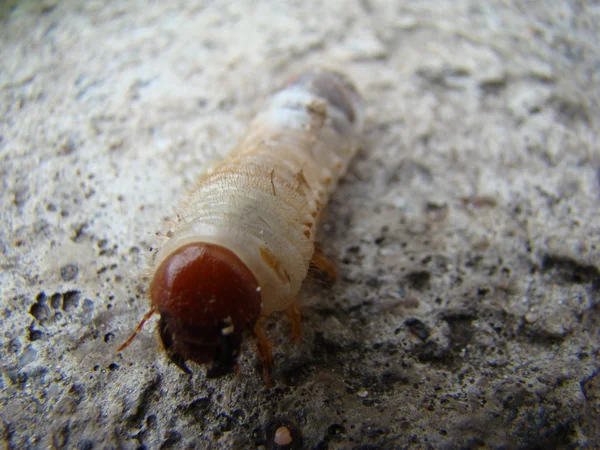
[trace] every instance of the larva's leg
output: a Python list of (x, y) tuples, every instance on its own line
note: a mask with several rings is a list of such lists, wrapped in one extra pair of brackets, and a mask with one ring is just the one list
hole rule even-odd
[(311, 261), (311, 265), (315, 268), (319, 278), (323, 281), (329, 286), (333, 285), (335, 283), (337, 276), (337, 271), (335, 263), (331, 259), (324, 255), (320, 248), (315, 244), (315, 249)]
[(293, 341), (299, 341), (302, 335), (302, 311), (300, 306), (296, 300), (287, 308), (287, 314), (290, 320), (291, 324), (292, 332), (291, 331)]
[(272, 387), (271, 378), (271, 370), (273, 363), (272, 345), (265, 333), (260, 320), (257, 321), (252, 333), (254, 339), (257, 345), (258, 353), (263, 365), (264, 378), (267, 387)]

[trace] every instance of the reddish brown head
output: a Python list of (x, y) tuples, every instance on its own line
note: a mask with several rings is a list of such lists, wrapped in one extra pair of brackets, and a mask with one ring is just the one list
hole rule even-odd
[(160, 313), (159, 332), (165, 348), (172, 360), (183, 370), (188, 371), (184, 361), (190, 360), (200, 364), (213, 363), (207, 373), (207, 377), (218, 377), (231, 372), (238, 354), (244, 330), (252, 330), (261, 312), (261, 294), (256, 278), (243, 262), (231, 251), (218, 245), (205, 243), (191, 243), (180, 248), (168, 256), (156, 270), (150, 286), (152, 305)]

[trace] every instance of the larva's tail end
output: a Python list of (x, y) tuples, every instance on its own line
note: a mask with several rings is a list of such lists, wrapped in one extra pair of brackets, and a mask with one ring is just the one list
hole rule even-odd
[(339, 110), (355, 128), (358, 131), (362, 130), (364, 118), (364, 103), (360, 94), (354, 83), (343, 73), (339, 71), (320, 67), (315, 67), (308, 69), (292, 79), (291, 85), (302, 86), (310, 92), (326, 101), (331, 106)]

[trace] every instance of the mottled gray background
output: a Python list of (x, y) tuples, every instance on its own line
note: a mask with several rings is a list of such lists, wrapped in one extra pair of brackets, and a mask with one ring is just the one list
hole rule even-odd
[[(292, 448), (594, 448), (600, 445), (600, 285), (599, 2), (536, 1), (521, 7), (509, 1), (452, 0), (421, 2), (350, 1), (346, 2), (201, 2), (48, 0), (1, 3), (0, 12), (0, 345), (0, 439), (7, 448), (274, 448), (273, 433), (280, 424), (292, 429)], [(319, 241), (338, 266), (341, 279), (332, 290), (308, 280), (301, 294), (305, 315), (305, 335), (299, 346), (289, 342), (290, 326), (284, 317), (272, 317), (267, 330), (276, 345), (275, 388), (265, 390), (258, 359), (249, 344), (243, 349), (239, 376), (207, 381), (200, 366), (190, 378), (169, 363), (159, 348), (152, 321), (124, 354), (115, 353), (148, 308), (144, 272), (156, 235), (207, 162), (230, 150), (266, 97), (302, 68), (318, 63), (348, 72), (364, 94), (367, 105), (366, 144), (324, 215)]]

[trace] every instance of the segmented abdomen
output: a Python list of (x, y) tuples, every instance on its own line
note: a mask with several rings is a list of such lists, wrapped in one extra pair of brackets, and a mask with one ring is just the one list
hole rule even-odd
[(309, 263), (314, 251), (314, 236), (319, 216), (331, 193), (359, 147), (363, 115), (362, 100), (353, 85), (341, 74), (327, 70), (315, 69), (303, 74), (273, 97), (266, 110), (254, 120), (248, 133), (231, 156), (211, 169), (199, 182), (179, 216), (179, 221), (171, 231), (171, 238), (159, 252), (155, 260), (156, 268), (172, 252), (186, 243), (203, 242), (220, 245), (230, 250), (244, 262), (259, 282), (262, 298), (262, 315), (285, 309), (295, 298), (308, 271)]

